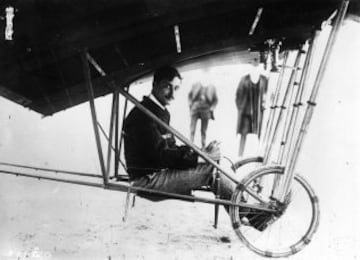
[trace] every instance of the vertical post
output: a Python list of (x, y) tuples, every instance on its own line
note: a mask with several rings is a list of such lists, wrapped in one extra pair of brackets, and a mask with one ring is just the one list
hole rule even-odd
[(275, 116), (276, 108), (278, 107), (277, 105), (279, 101), (280, 96), (280, 92), (283, 81), (285, 71), (288, 57), (290, 52), (286, 51), (285, 54), (281, 71), (277, 80), (277, 84), (274, 95), (275, 95), (271, 105), (268, 117), (265, 131), (263, 131), (262, 137), (260, 140), (260, 144), (262, 147), (261, 152), (263, 153), (260, 153), (265, 155), (269, 145), (269, 141), (272, 131)]
[(116, 111), (115, 118), (115, 158), (114, 162), (115, 164), (114, 169), (115, 167), (115, 172), (114, 177), (117, 178), (118, 176), (118, 171), (120, 154), (119, 149), (119, 105), (120, 97), (118, 92), (116, 92), (117, 97), (117, 101), (115, 111)]
[[(120, 159), (121, 149), (122, 151), (123, 137), (123, 130), (124, 126), (122, 125), (121, 129), (121, 133), (119, 143), (119, 155), (118, 160)], [(125, 99), (124, 109), (123, 112), (122, 119), (124, 120), (126, 116), (128, 104), (128, 99)], [(128, 88), (129, 87), (125, 88), (125, 91), (128, 92)]]
[(106, 173), (103, 155), (100, 137), (99, 132), (97, 125), (97, 119), (94, 100), (95, 96), (94, 97), (94, 92), (92, 84), (90, 70), (88, 61), (87, 56), (87, 50), (85, 49), (81, 52), (81, 56), (83, 64), (83, 71), (86, 83), (87, 91), (88, 91), (90, 107), (91, 111), (92, 120), (95, 136), (97, 147), (100, 165), (103, 178), (104, 184), (108, 184), (108, 177)]
[(309, 72), (312, 65), (313, 60), (314, 52), (319, 35), (320, 31), (316, 30), (313, 37), (309, 41), (309, 45), (308, 47), (306, 59), (304, 63), (304, 66), (299, 85), (300, 86), (298, 94), (295, 101), (294, 107), (295, 113), (293, 114), (293, 118), (291, 118), (292, 124), (293, 126), (289, 129), (288, 138), (288, 142), (287, 151), (285, 152), (286, 156), (283, 162), (288, 163), (289, 158), (291, 158), (293, 152), (292, 148), (294, 144), (294, 136), (296, 125), (298, 121), (299, 112), (300, 108), (303, 104), (303, 96), (309, 77)]
[(113, 98), (112, 102), (111, 111), (110, 121), (109, 134), (108, 146), (107, 155), (107, 169), (106, 167), (107, 176), (109, 176), (111, 159), (112, 151), (111, 153), (112, 146), (113, 134), (115, 119), (115, 112), (116, 108), (117, 98), (116, 99), (117, 94), (115, 91), (113, 94)]
[[(221, 190), (220, 183), (220, 174), (218, 170), (216, 169), (215, 168), (216, 172), (215, 183), (214, 187), (215, 193), (215, 197), (216, 199), (220, 199), (220, 188)], [(214, 228), (216, 229), (218, 225), (219, 208), (219, 204), (216, 203), (214, 207)]]
[[(300, 80), (294, 101), (293, 106), (290, 108), (291, 112), (289, 111), (290, 118), (288, 124), (285, 124), (286, 129), (284, 130), (283, 135), (281, 141), (281, 145), (280, 150), (278, 155), (278, 159), (277, 164), (283, 165), (286, 160), (284, 160), (285, 155), (288, 158), (291, 151), (292, 141), (292, 136), (297, 123), (297, 119), (301, 103), (306, 81), (308, 77), (308, 73), (310, 65), (310, 60), (312, 57), (313, 44), (315, 36), (311, 39), (310, 39), (301, 75)], [(273, 198), (279, 188), (281, 177), (277, 175), (274, 179), (271, 195)]]
[(282, 105), (281, 103), (280, 110), (279, 115), (278, 115), (275, 127), (273, 131), (272, 135), (269, 136), (268, 144), (267, 148), (265, 152), (264, 159), (265, 164), (267, 164), (271, 154), (271, 152), (274, 146), (275, 141), (278, 133), (278, 129), (284, 113), (284, 110), (287, 109), (286, 104), (292, 92), (294, 80), (297, 72), (297, 68), (300, 60), (301, 55), (301, 51), (299, 49), (294, 66), (296, 68), (292, 70), (291, 76), (284, 95)]
[(321, 60), (318, 72), (316, 76), (312, 91), (309, 99), (307, 108), (301, 125), (300, 132), (295, 144), (294, 148), (294, 152), (291, 158), (285, 168), (285, 172), (284, 189), (281, 190), (278, 198), (281, 202), (284, 200), (289, 191), (291, 182), (294, 176), (294, 171), (304, 138), (306, 133), (313, 114), (316, 99), (325, 71), (332, 49), (334, 45), (337, 34), (341, 25), (343, 21), (349, 4), (349, 0), (344, 0), (341, 4), (337, 14), (336, 20), (331, 31), (329, 38), (327, 42), (323, 56)]
[[(295, 102), (299, 92), (300, 92), (301, 86), (295, 80), (297, 76), (302, 52), (303, 52), (303, 46), (299, 48), (298, 53), (294, 67), (290, 83), (292, 87), (291, 88), (288, 102), (287, 107), (287, 111), (280, 142), (280, 150), (279, 148), (277, 163), (281, 165), (284, 155), (285, 150), (288, 144), (288, 136), (289, 130), (292, 126), (292, 120), (294, 113), (294, 107), (293, 105)], [(295, 89), (296, 85), (298, 87), (296, 91), (295, 93)]]

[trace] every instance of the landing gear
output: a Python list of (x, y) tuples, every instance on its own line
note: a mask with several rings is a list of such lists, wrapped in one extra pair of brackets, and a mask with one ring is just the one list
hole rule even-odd
[(244, 210), (244, 208), (233, 206), (230, 207), (230, 215), (233, 227), (240, 240), (250, 249), (258, 254), (268, 257), (286, 257), (295, 254), (309, 244), (313, 235), (318, 227), (319, 219), (319, 206), (318, 199), (310, 185), (300, 175), (295, 175), (291, 188), (283, 203), (279, 203), (272, 195), (273, 186), (275, 178), (283, 175), (283, 168), (275, 166), (258, 168), (245, 178), (234, 193), (232, 199), (233, 202), (237, 203), (241, 202), (256, 206), (262, 206), (275, 211), (269, 212), (264, 210), (252, 209)]

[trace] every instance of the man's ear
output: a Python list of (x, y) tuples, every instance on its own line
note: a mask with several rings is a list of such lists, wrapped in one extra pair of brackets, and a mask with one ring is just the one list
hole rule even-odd
[(154, 94), (156, 94), (158, 91), (159, 87), (158, 83), (159, 84), (158, 82), (153, 82), (152, 87), (151, 93)]

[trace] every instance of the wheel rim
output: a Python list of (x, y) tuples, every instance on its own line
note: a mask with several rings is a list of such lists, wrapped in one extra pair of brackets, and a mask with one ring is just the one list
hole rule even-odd
[[(309, 184), (300, 176), (296, 174), (291, 190), (291, 201), (288, 206), (284, 206), (284, 212), (278, 216), (272, 215), (265, 230), (261, 232), (251, 226), (243, 224), (239, 213), (245, 210), (238, 207), (230, 207), (230, 214), (234, 230), (242, 242), (250, 249), (260, 255), (270, 257), (284, 257), (295, 254), (309, 244), (313, 235), (317, 229), (319, 218), (319, 210), (318, 199)], [(243, 188), (248, 187), (261, 177), (263, 189), (261, 193), (264, 199), (270, 200), (268, 195), (271, 194), (271, 184), (274, 176), (283, 174), (283, 168), (274, 166), (261, 168), (249, 174), (242, 182), (234, 193), (232, 199), (233, 202), (238, 203), (245, 200), (249, 203), (259, 206), (259, 202), (253, 199)], [(247, 216), (256, 216), (256, 214), (251, 215)]]

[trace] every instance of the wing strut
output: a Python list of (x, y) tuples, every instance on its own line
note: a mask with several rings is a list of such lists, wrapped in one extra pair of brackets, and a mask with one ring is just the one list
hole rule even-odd
[(81, 54), (83, 65), (83, 71), (86, 83), (86, 85), (88, 93), (92, 119), (95, 136), (97, 147), (100, 164), (104, 184), (106, 185), (108, 182), (108, 174), (106, 169), (105, 166), (101, 143), (98, 126), (94, 99), (94, 92), (92, 84), (91, 77), (90, 69), (87, 56), (87, 50), (83, 50)]
[(323, 78), (328, 61), (336, 39), (336, 37), (341, 26), (348, 8), (349, 0), (343, 0), (338, 10), (337, 16), (333, 26), (325, 48), (316, 76), (312, 89), (309, 100), (307, 102), (307, 107), (301, 124), (299, 133), (297, 137), (290, 157), (285, 167), (285, 171), (289, 171), (289, 174), (287, 174), (287, 178), (284, 180), (286, 186), (288, 189), (284, 189), (280, 195), (279, 193), (278, 200), (283, 201), (287, 193), (288, 194), (289, 185), (286, 185), (291, 182), (291, 181), (294, 176), (294, 171), (301, 148), (309, 125), (311, 120), (316, 102), (317, 95)]

